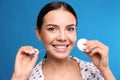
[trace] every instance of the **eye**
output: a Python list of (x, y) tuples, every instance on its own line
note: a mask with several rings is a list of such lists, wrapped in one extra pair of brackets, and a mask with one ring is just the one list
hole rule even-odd
[(69, 32), (72, 32), (76, 29), (74, 27), (70, 27), (67, 29)]
[(53, 32), (57, 30), (55, 27), (49, 27), (48, 30), (49, 31)]

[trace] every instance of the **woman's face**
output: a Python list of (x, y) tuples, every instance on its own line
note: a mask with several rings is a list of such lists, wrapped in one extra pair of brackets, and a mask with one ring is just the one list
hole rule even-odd
[(47, 50), (47, 56), (50, 57), (60, 59), (66, 58), (69, 54), (72, 49), (73, 48), (76, 41), (76, 20), (72, 13), (71, 13), (67, 11), (62, 9), (57, 9), (59, 10), (54, 10), (49, 12), (44, 16), (42, 28), (39, 36), (42, 41), (43, 41), (44, 45)]

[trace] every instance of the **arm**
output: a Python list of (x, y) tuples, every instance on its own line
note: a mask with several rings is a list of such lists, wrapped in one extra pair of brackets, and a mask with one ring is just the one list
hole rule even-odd
[[(33, 69), (36, 62), (38, 58), (38, 53), (40, 52), (36, 49), (30, 46), (23, 46), (25, 47), (21, 47), (18, 51), (17, 55), (16, 56), (14, 68), (14, 70), (11, 80), (27, 80)], [(34, 55), (33, 57), (31, 56)]]
[(107, 68), (103, 71), (100, 72), (103, 74), (103, 75), (105, 79), (106, 80), (115, 80), (115, 78), (112, 73), (109, 67)]
[(101, 72), (105, 79), (106, 80), (115, 80), (115, 78), (112, 73), (109, 67), (108, 62), (108, 47), (103, 44), (100, 42), (96, 40), (89, 40), (91, 41), (87, 41), (84, 45), (86, 46), (85, 51), (85, 52), (90, 58), (94, 64)]

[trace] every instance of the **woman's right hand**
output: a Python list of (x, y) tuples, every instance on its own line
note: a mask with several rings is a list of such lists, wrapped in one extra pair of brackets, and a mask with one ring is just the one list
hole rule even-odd
[(12, 80), (27, 80), (31, 73), (35, 65), (38, 58), (38, 53), (39, 53), (38, 49), (34, 48), (31, 46), (23, 46), (25, 47), (21, 47), (18, 51), (17, 55), (16, 56), (14, 68), (14, 72), (12, 78)]

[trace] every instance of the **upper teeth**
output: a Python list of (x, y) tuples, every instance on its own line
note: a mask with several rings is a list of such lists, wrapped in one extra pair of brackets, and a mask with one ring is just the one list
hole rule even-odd
[(54, 46), (57, 48), (62, 49), (66, 48), (66, 46)]

